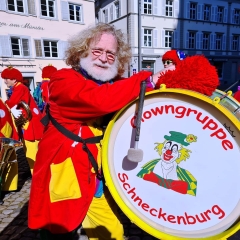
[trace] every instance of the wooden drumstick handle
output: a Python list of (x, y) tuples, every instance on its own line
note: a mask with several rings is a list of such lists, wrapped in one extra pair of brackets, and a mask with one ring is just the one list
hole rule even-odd
[(129, 161), (135, 162), (139, 162), (143, 160), (143, 151), (140, 149), (138, 149), (138, 145), (140, 134), (141, 124), (142, 114), (144, 102), (145, 93), (146, 89), (146, 81), (142, 81), (141, 83), (139, 99), (138, 107), (138, 111), (136, 121), (136, 131), (134, 148), (130, 148), (128, 151), (127, 157)]

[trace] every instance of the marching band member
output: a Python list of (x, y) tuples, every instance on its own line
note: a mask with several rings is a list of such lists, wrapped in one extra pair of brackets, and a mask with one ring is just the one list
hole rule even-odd
[(49, 94), (48, 85), (51, 77), (57, 70), (57, 68), (56, 68), (50, 64), (49, 65), (44, 67), (42, 70), (42, 82), (40, 83), (39, 84), (34, 91), (33, 95), (36, 102), (41, 112), (45, 111), (44, 110), (44, 108), (49, 99)]
[(103, 132), (102, 125), (102, 118), (108, 114), (117, 111), (139, 95), (141, 82), (149, 77), (152, 73), (143, 71), (127, 79), (118, 80), (125, 71), (124, 67), (131, 57), (130, 48), (126, 42), (121, 31), (108, 24), (99, 23), (98, 25), (84, 30), (71, 40), (67, 53), (66, 63), (73, 69), (61, 69), (52, 76), (49, 85), (49, 105), (47, 117), (49, 121), (48, 126), (39, 145), (39, 149), (33, 175), (30, 195), (28, 224), (31, 229), (41, 229), (40, 234), (41, 239), (72, 239), (74, 230), (82, 223), (84, 229), (91, 240), (100, 239), (110, 239), (123, 240), (123, 227), (115, 213), (113, 200), (104, 185), (101, 168), (101, 140)]
[[(195, 91), (206, 95), (210, 97), (219, 84), (219, 80), (216, 68), (212, 66), (206, 57), (202, 55), (186, 56), (181, 52), (177, 50), (172, 50), (167, 52), (163, 55), (165, 60), (163, 60), (164, 64), (167, 60), (166, 59), (170, 60), (175, 66), (175, 68), (168, 71), (168, 67), (164, 72), (160, 72), (160, 74), (157, 82), (155, 88), (159, 88), (161, 84), (165, 84), (169, 88), (174, 88), (187, 89)], [(171, 63), (165, 63), (168, 65)]]
[(12, 93), (9, 99), (5, 102), (15, 119), (19, 118), (22, 113), (23, 109), (18, 109), (18, 105), (22, 100), (28, 105), (32, 114), (32, 119), (26, 122), (22, 128), (23, 134), (19, 131), (19, 135), (23, 135), (24, 143), (26, 148), (26, 156), (32, 173), (38, 147), (38, 143), (42, 136), (43, 132), (43, 126), (40, 121), (41, 117), (41, 114), (37, 107), (37, 106), (27, 87), (22, 83), (23, 79), (22, 75), (20, 71), (12, 67), (8, 67), (1, 73), (1, 77), (3, 78), (6, 85), (12, 88)]
[(240, 101), (240, 86), (238, 86), (238, 91), (235, 92), (234, 97), (239, 103)]

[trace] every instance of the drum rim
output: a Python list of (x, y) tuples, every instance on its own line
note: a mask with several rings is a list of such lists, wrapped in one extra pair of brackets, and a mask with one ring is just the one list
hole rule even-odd
[[(114, 183), (110, 175), (110, 170), (108, 162), (108, 152), (109, 140), (113, 126), (116, 121), (123, 112), (130, 106), (135, 103), (136, 103), (137, 99), (131, 102), (123, 108), (116, 113), (111, 120), (108, 125), (105, 132), (102, 147), (102, 156), (106, 156), (102, 158), (102, 167), (106, 182), (106, 186), (107, 186), (111, 194), (118, 205), (123, 212), (130, 220), (130, 221), (138, 226), (148, 233), (157, 238), (169, 239), (176, 240), (182, 240), (191, 239), (193, 238), (180, 237), (175, 236), (162, 232), (147, 224), (137, 216), (134, 212), (130, 211), (130, 209), (121, 198), (117, 190), (114, 185)], [(194, 91), (182, 89), (166, 88), (166, 85), (161, 85), (161, 88), (157, 90), (154, 90), (145, 94), (146, 96), (157, 93), (175, 93), (182, 94), (196, 98), (215, 106), (219, 110), (226, 116), (227, 116), (232, 123), (240, 130), (240, 122), (232, 115), (230, 111), (218, 103), (214, 102), (210, 97)], [(230, 228), (223, 232), (216, 235), (210, 237), (200, 238), (194, 238), (196, 240), (200, 239), (211, 240), (218, 240), (221, 238), (226, 238), (231, 236), (240, 229), (240, 220), (234, 224)]]

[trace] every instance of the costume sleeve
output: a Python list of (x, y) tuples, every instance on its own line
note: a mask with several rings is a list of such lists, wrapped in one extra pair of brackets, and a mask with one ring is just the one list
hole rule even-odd
[(21, 100), (26, 102), (28, 105), (28, 94), (26, 90), (25, 92), (25, 88), (23, 86), (19, 85), (19, 86), (14, 87), (13, 92), (9, 100), (5, 100), (7, 101), (5, 102), (9, 107), (10, 108), (11, 108), (19, 103)]
[(50, 102), (53, 101), (58, 105), (61, 116), (71, 119), (87, 119), (102, 116), (120, 109), (139, 96), (141, 81), (146, 80), (151, 74), (151, 72), (143, 71), (138, 73), (127, 79), (119, 80), (112, 84), (107, 83), (99, 86), (92, 81), (84, 79), (80, 74), (71, 70), (63, 70), (54, 75), (49, 84)]

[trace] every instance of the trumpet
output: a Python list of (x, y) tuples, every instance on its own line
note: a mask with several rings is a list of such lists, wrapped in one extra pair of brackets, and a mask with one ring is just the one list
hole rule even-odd
[(25, 117), (22, 113), (20, 116), (21, 117), (15, 118), (15, 123), (16, 127), (22, 127), (26, 122), (31, 120), (32, 118), (32, 114), (30, 108), (24, 101), (20, 101), (17, 107), (19, 108), (21, 107), (26, 111), (26, 115)]

